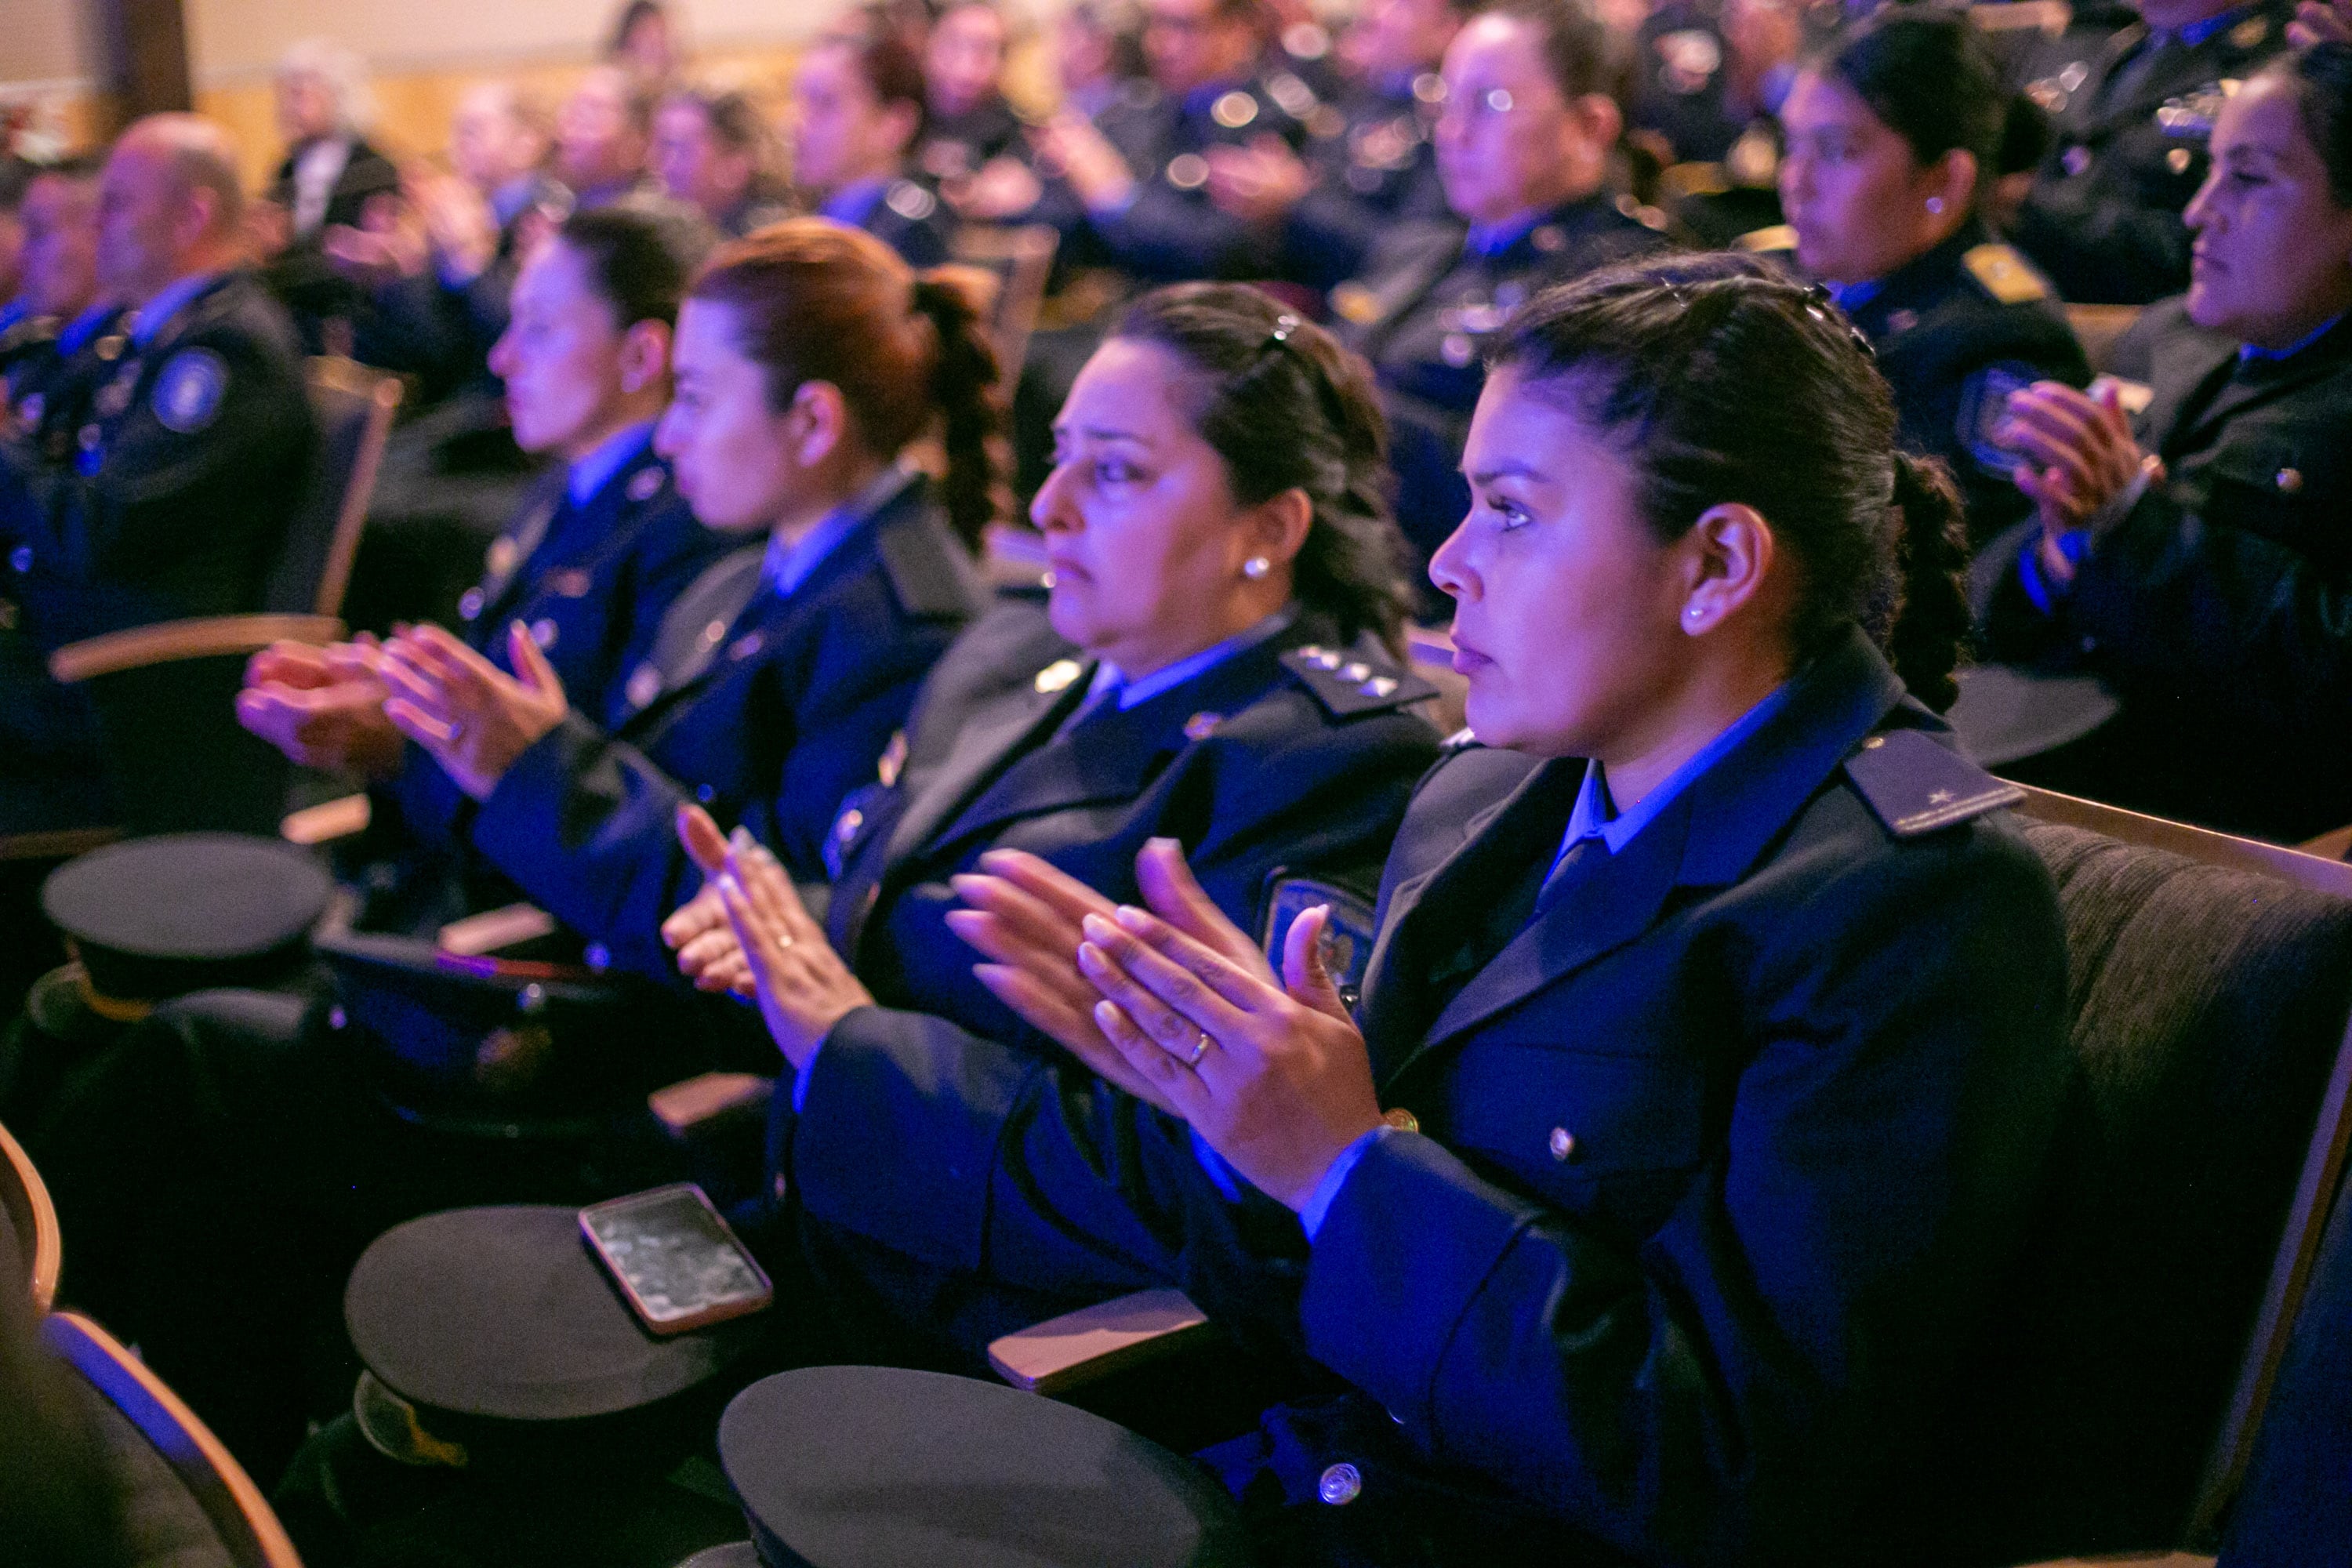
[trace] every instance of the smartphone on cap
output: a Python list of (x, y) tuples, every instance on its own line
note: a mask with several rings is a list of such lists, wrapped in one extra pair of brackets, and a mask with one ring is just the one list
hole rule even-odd
[(645, 1326), (656, 1335), (676, 1334), (761, 1310), (773, 1300), (771, 1282), (698, 1186), (681, 1183), (584, 1207), (579, 1215), (583, 1239), (600, 1258)]

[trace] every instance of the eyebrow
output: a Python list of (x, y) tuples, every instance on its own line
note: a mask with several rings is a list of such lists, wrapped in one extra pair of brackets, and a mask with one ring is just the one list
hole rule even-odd
[(1474, 472), (1465, 469), (1465, 476), (1472, 484), (1486, 484), (1503, 478), (1518, 477), (1539, 480), (1547, 479), (1549, 476), (1528, 463), (1514, 459), (1504, 461), (1492, 468)]
[(1066, 439), (1074, 434), (1094, 440), (1104, 441), (1126, 441), (1147, 446), (1152, 445), (1150, 438), (1139, 433), (1108, 427), (1092, 426), (1073, 427), (1064, 424), (1057, 423), (1051, 427), (1051, 434), (1057, 439)]

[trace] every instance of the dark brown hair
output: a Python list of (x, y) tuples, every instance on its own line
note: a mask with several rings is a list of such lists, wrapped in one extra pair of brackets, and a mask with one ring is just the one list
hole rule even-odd
[(1864, 342), (1822, 292), (1785, 280), (1753, 258), (1715, 254), (1613, 268), (1537, 296), (1508, 322), (1489, 356), (1490, 368), (1510, 367), (1610, 440), (1634, 469), (1641, 513), (1659, 542), (1678, 540), (1711, 506), (1741, 502), (1762, 513), (1798, 566), (1801, 585), (1788, 636), (1796, 657), (1808, 658), (1844, 626), (1858, 624), (1880, 644), (1914, 696), (1940, 711), (1958, 695), (1952, 677), (1969, 620), (1958, 576), (1967, 557), (1960, 501), (1942, 464), (1897, 451), (1893, 398)]
[(765, 371), (770, 405), (782, 411), (802, 384), (819, 380), (839, 388), (863, 445), (877, 457), (891, 458), (939, 420), (947, 462), (940, 494), (950, 522), (969, 543), (1008, 508), (998, 363), (985, 330), (985, 303), (993, 281), (975, 269), (940, 267), (917, 276), (890, 247), (865, 233), (820, 217), (790, 218), (719, 249), (688, 290), (688, 298), (730, 305), (737, 313), (738, 346)]
[(1259, 289), (1240, 284), (1191, 283), (1156, 289), (1130, 307), (1113, 335), (1158, 345), (1175, 354), (1192, 372), (1186, 411), (1192, 426), (1223, 459), (1234, 497), (1252, 506), (1295, 487), (1309, 499), (1313, 521), (1293, 567), (1299, 602), (1333, 618), (1348, 637), (1370, 629), (1401, 654), (1401, 632), (1412, 599), (1403, 573), (1406, 550), (1388, 503), (1387, 427), (1369, 367), (1326, 332)]

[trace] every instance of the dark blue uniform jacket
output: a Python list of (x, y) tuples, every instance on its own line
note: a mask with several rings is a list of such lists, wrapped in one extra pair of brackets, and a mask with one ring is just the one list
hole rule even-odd
[[(1213, 1317), (1265, 1326), (1356, 1390), (1332, 1403), (1276, 1406), (1233, 1478), (1345, 1528), (1339, 1561), (1841, 1562), (1980, 1323), (2042, 1171), (2067, 1069), (2065, 955), (2051, 877), (2004, 820), (1985, 814), (2014, 795), (1953, 751), (1858, 633), (1822, 652), (1776, 712), (1613, 856), (1580, 871), (1540, 915), (1530, 914), (1558, 849), (1583, 765), (1471, 750), (1443, 762), (1421, 784), (1384, 873), (1378, 936), (1361, 1015), (1383, 1103), (1412, 1110), (1420, 1132), (1375, 1143), (1332, 1204), (1310, 1248), (1286, 1210), (1221, 1197), (1166, 1119), (1098, 1090), (1087, 1097), (946, 1059), (869, 1049), (819, 1056), (793, 1162), (810, 1211), (843, 1226), (895, 1224), (893, 1245), (1003, 1279), (1066, 1268), (1092, 1289), (1171, 1267), (1164, 1252), (1131, 1267), (1087, 1268), (1084, 1242), (1106, 1236), (1105, 1258), (1138, 1234), (1176, 1253), (1172, 1268)], [(921, 1153), (852, 1170), (829, 1122), (889, 1125)], [(1352, 1504), (1315, 1503), (1333, 1465), (1354, 1466)]]
[[(1025, 606), (982, 624), (938, 677), (995, 693), (970, 704), (945, 746), (929, 699), (895, 800), (871, 805), (832, 904), (835, 939), (882, 1002), (837, 1024), (815, 1061), (789, 1166), (803, 1205), (816, 1219), (950, 1268), (975, 1268), (988, 1253), (992, 1184), (1012, 1176), (992, 1171), (994, 1139), (1008, 1115), (1083, 1116), (1098, 1090), (1090, 1075), (1060, 1069), (1060, 1051), (1011, 1016), (970, 973), (979, 957), (941, 922), (956, 901), (947, 882), (992, 847), (1027, 848), (1116, 900), (1135, 900), (1134, 857), (1150, 837), (1179, 838), (1205, 889), (1243, 929), (1255, 930), (1277, 870), (1370, 886), (1413, 782), (1436, 754), (1436, 734), (1404, 706), (1431, 694), (1366, 637), (1347, 647), (1314, 616), (1125, 712), (1101, 712), (1056, 735), (1083, 697), (1092, 668), (1075, 659), (1039, 666), (1053, 644), (1021, 640), (1017, 616), (1043, 617)], [(1122, 1282), (1160, 1248), (1115, 1207), (1098, 1215), (1104, 1258), (1007, 1274), (1056, 1291), (1091, 1276)]]
[(547, 910), (606, 947), (613, 965), (659, 980), (675, 980), (673, 959), (659, 939), (659, 922), (700, 885), (675, 837), (674, 810), (687, 799), (704, 803), (724, 826), (745, 825), (804, 882), (823, 879), (822, 847), (843, 797), (871, 780), (889, 736), (903, 723), (919, 681), (982, 602), (974, 568), (918, 476), (857, 524), (788, 595), (763, 587), (760, 549), (740, 550), (712, 566), (673, 604), (653, 653), (625, 678), (600, 721), (577, 708), (516, 762), (470, 820), (469, 842)]

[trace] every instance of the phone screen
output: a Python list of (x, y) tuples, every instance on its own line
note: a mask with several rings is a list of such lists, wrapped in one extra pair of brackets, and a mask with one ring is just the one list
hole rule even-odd
[(767, 1300), (770, 1284), (697, 1189), (681, 1185), (583, 1210), (582, 1220), (608, 1265), (617, 1273), (651, 1326), (662, 1326), (723, 1313), (722, 1309)]

